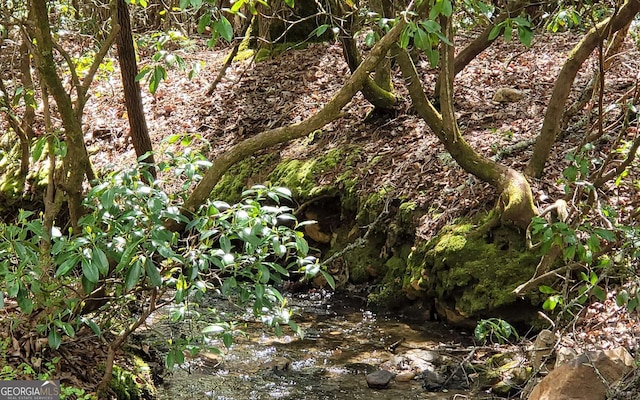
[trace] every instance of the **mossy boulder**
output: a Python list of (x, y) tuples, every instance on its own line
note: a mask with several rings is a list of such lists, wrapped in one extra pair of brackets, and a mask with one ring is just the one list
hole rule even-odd
[[(408, 257), (405, 281), (411, 289), (421, 291), (425, 296), (434, 298), (440, 312), (446, 314), (447, 319), (474, 319), (487, 316), (503, 316), (511, 321), (515, 318), (522, 321), (530, 316), (520, 307), (537, 303), (537, 298), (530, 298), (528, 302), (520, 300), (511, 292), (515, 287), (533, 276), (540, 256), (527, 250), (523, 234), (514, 228), (500, 227), (484, 236), (474, 235), (472, 231), (474, 224), (467, 222), (462, 222), (454, 225), (446, 227), (431, 241), (417, 245)], [(408, 289), (405, 283), (403, 290)], [(524, 312), (513, 312), (517, 309)]]
[[(513, 288), (532, 277), (540, 255), (527, 251), (523, 233), (508, 227), (499, 227), (486, 236), (475, 235), (475, 223), (463, 221), (446, 227), (432, 240), (417, 242), (410, 248), (400, 240), (394, 255), (385, 261), (386, 270), (378, 290), (369, 296), (370, 302), (380, 306), (403, 306), (409, 301), (419, 299), (434, 303), (439, 314), (451, 322), (473, 325), (478, 318), (501, 316), (511, 322), (531, 322), (531, 318), (540, 299), (534, 295), (526, 300), (519, 299), (512, 292)], [(399, 213), (399, 219), (409, 218), (409, 214)], [(408, 211), (414, 208), (408, 203), (402, 208)]]

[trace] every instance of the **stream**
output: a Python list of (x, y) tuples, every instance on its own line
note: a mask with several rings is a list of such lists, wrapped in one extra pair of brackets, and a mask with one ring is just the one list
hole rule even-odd
[[(222, 357), (206, 353), (188, 361), (164, 377), (164, 383), (158, 386), (158, 398), (169, 400), (192, 399), (242, 400), (255, 399), (390, 399), (437, 399), (466, 398), (467, 391), (428, 392), (423, 386), (422, 371), (433, 369), (445, 359), (452, 365), (457, 361), (446, 349), (460, 349), (462, 341), (469, 343), (470, 339), (448, 328), (441, 323), (420, 321), (416, 312), (414, 318), (406, 315), (377, 314), (364, 308), (364, 302), (325, 292), (316, 292), (290, 298), (290, 304), (296, 315), (295, 320), (305, 331), (304, 339), (290, 333), (279, 337), (261, 323), (249, 323), (244, 329), (246, 336), (236, 337), (232, 346)], [(385, 389), (370, 389), (364, 375), (380, 369), (388, 370), (398, 375)], [(462, 359), (466, 354), (462, 352), (458, 354)]]

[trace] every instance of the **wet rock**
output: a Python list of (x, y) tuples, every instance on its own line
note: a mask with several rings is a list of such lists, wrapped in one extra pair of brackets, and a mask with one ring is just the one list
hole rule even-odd
[(385, 370), (378, 370), (378, 371), (368, 374), (365, 376), (368, 386), (373, 389), (383, 389), (387, 387), (395, 376), (395, 374)]
[(624, 347), (611, 350), (601, 351), (588, 351), (555, 369), (540, 382), (533, 390), (528, 400), (605, 400), (607, 395), (607, 388), (619, 380), (627, 373), (634, 368), (634, 360)]
[(370, 364), (364, 363), (348, 363), (344, 365), (346, 366), (345, 367), (349, 372), (357, 374), (369, 374), (374, 372), (379, 369), (375, 366)]
[(446, 378), (436, 371), (427, 370), (422, 373), (423, 379), (423, 383), (422, 385), (425, 390), (430, 391), (438, 391), (442, 389), (445, 382), (446, 382)]
[(434, 364), (440, 363), (441, 359), (440, 354), (436, 351), (427, 350), (421, 349), (412, 349), (404, 353), (403, 357), (408, 361), (408, 365), (413, 369), (417, 370), (418, 372), (431, 371), (435, 370)]
[(290, 366), (291, 361), (287, 358), (283, 357), (276, 357), (271, 360), (261, 365), (261, 369), (268, 370), (275, 372), (283, 372), (288, 370)]
[(530, 354), (532, 366), (537, 370), (541, 370), (543, 363), (553, 350), (556, 342), (556, 337), (554, 333), (547, 329), (543, 329), (538, 335), (535, 340), (533, 348)]
[(395, 377), (395, 381), (398, 382), (408, 382), (412, 380), (413, 380), (416, 375), (416, 371), (404, 371), (400, 373), (398, 373)]

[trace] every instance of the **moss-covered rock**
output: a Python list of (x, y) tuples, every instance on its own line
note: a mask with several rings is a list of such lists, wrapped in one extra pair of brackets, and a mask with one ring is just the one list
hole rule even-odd
[(272, 171), (279, 160), (278, 154), (266, 154), (268, 155), (250, 157), (238, 163), (228, 170), (215, 187), (211, 194), (211, 198), (234, 203), (240, 201), (242, 192), (255, 184), (261, 184), (267, 180), (269, 172)]
[(109, 384), (110, 387), (116, 395), (118, 400), (135, 400), (156, 398), (156, 390), (150, 375), (150, 367), (139, 357), (131, 355), (131, 365), (124, 368), (115, 364), (113, 368), (112, 378)]
[[(471, 234), (473, 224), (466, 222), (462, 222), (455, 225), (446, 227), (431, 241), (417, 246), (408, 258), (407, 271), (411, 288), (423, 291), (425, 296), (433, 296), (441, 306), (466, 318), (475, 318), (506, 310), (518, 300), (512, 291), (517, 285), (532, 277), (539, 259), (539, 255), (527, 251), (522, 233), (509, 227), (501, 227), (494, 230), (488, 237)], [(521, 317), (526, 317), (524, 312)]]

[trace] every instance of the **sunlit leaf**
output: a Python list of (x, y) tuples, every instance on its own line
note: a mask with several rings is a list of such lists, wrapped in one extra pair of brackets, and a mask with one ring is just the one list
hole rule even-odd
[(231, 24), (225, 16), (220, 16), (220, 19), (213, 24), (213, 29), (218, 32), (220, 36), (228, 42), (232, 41), (234, 37), (233, 32), (233, 28)]

